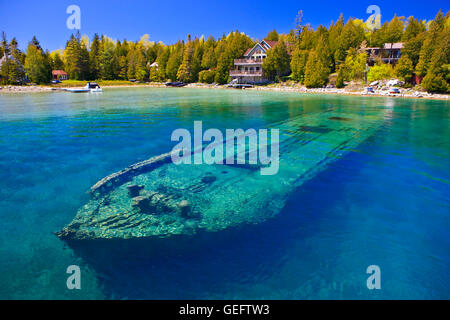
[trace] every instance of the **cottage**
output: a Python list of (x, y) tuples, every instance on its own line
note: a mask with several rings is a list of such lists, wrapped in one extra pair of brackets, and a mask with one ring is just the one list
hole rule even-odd
[(234, 66), (230, 73), (231, 78), (239, 83), (249, 83), (254, 84), (267, 82), (268, 80), (265, 76), (262, 68), (262, 64), (264, 60), (267, 56), (267, 51), (274, 47), (277, 43), (277, 41), (262, 40), (246, 51), (243, 58), (234, 60)]
[(62, 81), (64, 80), (68, 80), (68, 75), (65, 71), (61, 70), (52, 70), (52, 79), (54, 80), (58, 80)]
[(403, 47), (403, 43), (385, 43), (383, 48), (379, 48), (381, 47), (365, 48), (365, 49), (368, 54), (368, 65), (371, 66), (375, 64), (377, 60), (381, 60), (383, 62), (387, 63), (394, 64), (400, 59), (401, 55), (401, 50)]

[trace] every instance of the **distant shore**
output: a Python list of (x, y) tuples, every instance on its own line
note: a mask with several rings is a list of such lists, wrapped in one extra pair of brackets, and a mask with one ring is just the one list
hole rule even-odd
[[(401, 94), (388, 94), (382, 91), (377, 91), (374, 93), (366, 93), (361, 90), (351, 90), (332, 88), (313, 88), (309, 89), (302, 86), (289, 86), (281, 84), (276, 85), (260, 86), (245, 89), (245, 90), (258, 91), (287, 92), (291, 92), (311, 94), (333, 94), (340, 95), (363, 96), (391, 97), (442, 100), (450, 100), (450, 94), (432, 94), (424, 92), (419, 92), (409, 89), (401, 89)], [(6, 85), (4, 86), (0, 86), (0, 93), (28, 93), (57, 92), (69, 87), (72, 88), (77, 87), (72, 85), (66, 86), (59, 85), (53, 86), (50, 85), (46, 86), (35, 85), (37, 86), (16, 86)], [(134, 88), (138, 87), (157, 88), (165, 88), (165, 83), (126, 83), (122, 82), (117, 84), (111, 83), (104, 84), (100, 83), (101, 87), (110, 89), (119, 88)], [(196, 83), (186, 85), (186, 88), (231, 89), (223, 85), (212, 85)]]

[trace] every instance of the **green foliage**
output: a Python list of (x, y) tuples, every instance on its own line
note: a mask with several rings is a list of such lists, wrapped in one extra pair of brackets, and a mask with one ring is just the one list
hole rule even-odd
[(2, 34), (2, 39), (0, 47), (1, 51), (4, 55), (0, 59), (2, 59), (2, 63), (0, 67), (0, 83), (5, 84), (16, 84), (22, 82), (25, 76), (24, 68), (22, 62), (24, 59), (24, 54), (19, 51), (17, 43), (14, 38), (8, 45), (4, 31)]
[(305, 82), (304, 81), (306, 65), (308, 59), (309, 51), (307, 50), (303, 50), (299, 48), (296, 48), (292, 54), (291, 64), (290, 64), (292, 72), (292, 75), (293, 79), (301, 83)]
[(178, 70), (177, 75), (177, 79), (184, 82), (188, 83), (192, 82), (196, 79), (195, 78), (193, 70), (193, 53), (194, 55), (193, 43), (190, 40), (185, 47), (182, 62)]
[(25, 68), (28, 79), (32, 82), (40, 84), (49, 82), (51, 78), (51, 71), (49, 59), (48, 55), (44, 53), (38, 42), (36, 38), (33, 38), (33, 41), (28, 45), (25, 62)]
[(204, 70), (199, 73), (199, 82), (204, 83), (210, 84), (214, 82), (215, 77), (216, 73), (214, 70)]
[(308, 57), (305, 70), (305, 78), (304, 83), (308, 88), (319, 87), (323, 87), (327, 82), (329, 74), (331, 70), (330, 66), (331, 64), (331, 52), (328, 45), (328, 39), (326, 35), (322, 35), (319, 40), (315, 50), (311, 51)]
[(391, 64), (378, 64), (376, 65), (371, 67), (368, 72), (367, 79), (370, 82), (378, 80), (390, 79), (390, 78), (394, 77), (394, 71)]
[(99, 79), (100, 77), (100, 57), (101, 45), (100, 40), (98, 34), (95, 34), (91, 46), (89, 54), (89, 60), (90, 78), (93, 79)]
[(70, 79), (79, 80), (84, 80), (88, 77), (89, 67), (89, 53), (87, 49), (86, 44), (81, 42), (79, 34), (78, 33), (76, 37), (73, 34), (70, 39), (67, 43), (64, 53), (64, 63), (65, 67)]
[(394, 70), (396, 76), (401, 79), (406, 81), (410, 81), (412, 77), (414, 69), (411, 59), (410, 59), (406, 56), (402, 56), (397, 63)]
[(432, 73), (428, 73), (423, 79), (422, 83), (421, 84), (422, 87), (429, 92), (436, 93), (447, 93), (449, 90), (449, 86), (447, 82), (441, 75), (437, 75)]
[(270, 31), (268, 34), (265, 39), (268, 40), (273, 41), (277, 41), (279, 40), (279, 36), (278, 32), (274, 29), (275, 30)]
[(262, 65), (265, 75), (270, 79), (274, 79), (275, 76), (280, 77), (287, 74), (290, 68), (290, 57), (287, 51), (287, 47), (283, 41), (279, 41), (272, 49), (267, 52), (267, 56)]
[[(435, 18), (431, 23), (420, 51), (420, 56), (416, 68), (416, 73), (420, 76), (425, 76), (431, 67), (436, 68), (437, 64), (444, 64), (449, 62), (449, 37), (450, 29), (447, 22), (450, 17), (446, 17), (439, 11)], [(439, 71), (436, 70), (430, 70), (435, 73)]]
[(177, 78), (177, 74), (181, 64), (183, 60), (183, 43), (179, 41), (175, 47), (173, 49), (167, 62), (166, 69), (166, 75), (169, 80), (175, 81)]
[(315, 51), (310, 52), (306, 66), (305, 75), (305, 79), (304, 84), (309, 88), (318, 88), (322, 87), (326, 84), (329, 72), (329, 68), (320, 57), (319, 53)]
[(338, 70), (336, 81), (336, 88), (343, 88), (345, 87), (344, 78), (344, 68), (342, 65)]
[(216, 49), (217, 63), (215, 79), (215, 82), (219, 84), (224, 84), (229, 82), (229, 71), (233, 65), (234, 58), (235, 59), (241, 58), (247, 49), (253, 46), (253, 42), (247, 35), (237, 32), (231, 32), (228, 36), (224, 36), (220, 39)]
[(401, 52), (402, 52), (402, 56), (407, 56), (411, 61), (414, 67), (416, 66), (419, 61), (420, 55), (421, 50), (426, 36), (426, 32), (421, 32), (423, 33), (420, 33), (416, 36), (411, 38), (405, 42), (404, 41), (404, 46)]
[(364, 79), (364, 74), (366, 67), (367, 57), (367, 53), (365, 52), (358, 53), (355, 49), (351, 48), (348, 52), (347, 56), (343, 65), (339, 70), (344, 80), (350, 81), (353, 80), (360, 80)]

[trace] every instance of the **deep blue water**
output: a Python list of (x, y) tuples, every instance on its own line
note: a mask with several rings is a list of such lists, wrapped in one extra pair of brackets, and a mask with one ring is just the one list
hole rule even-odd
[[(57, 93), (25, 94), (0, 94), (0, 299), (124, 299), (128, 298), (175, 299), (450, 299), (450, 169), (450, 102), (403, 99), (224, 90), (123, 88), (106, 90), (100, 95)], [(112, 241), (92, 246), (69, 247), (52, 234), (72, 220), (78, 209), (90, 198), (86, 190), (101, 178), (134, 163), (171, 150), (170, 135), (175, 128), (192, 128), (194, 120), (202, 120), (205, 128), (266, 128), (269, 124), (303, 114), (325, 112), (331, 110), (348, 114), (376, 110), (384, 113), (381, 127), (357, 148), (338, 159), (294, 192), (284, 208), (276, 217), (258, 225), (248, 225), (215, 233), (202, 233), (195, 236), (170, 239), (153, 239), (126, 245)], [(82, 272), (82, 289), (70, 291), (66, 286), (66, 267), (73, 264), (80, 265)], [(368, 290), (366, 269), (370, 264), (381, 267), (381, 290)]]

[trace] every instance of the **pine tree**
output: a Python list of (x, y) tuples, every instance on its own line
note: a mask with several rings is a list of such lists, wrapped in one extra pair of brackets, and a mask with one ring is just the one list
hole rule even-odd
[(59, 51), (55, 51), (50, 54), (50, 65), (52, 70), (64, 70), (64, 63), (61, 57), (61, 55)]
[(181, 64), (177, 72), (177, 79), (180, 81), (187, 82), (185, 83), (193, 82), (195, 78), (194, 79), (193, 62), (193, 54), (194, 52), (193, 45), (189, 35), (187, 44), (185, 45), (182, 63)]
[(314, 50), (309, 54), (305, 72), (305, 79), (304, 84), (309, 88), (319, 88), (325, 86), (328, 77), (329, 71), (328, 67), (321, 58), (318, 52)]
[(89, 59), (90, 78), (93, 79), (99, 79), (100, 77), (100, 56), (101, 46), (100, 39), (97, 33), (96, 33), (90, 46)]
[(274, 79), (275, 77), (279, 77), (284, 75), (288, 73), (290, 69), (290, 57), (288, 53), (286, 45), (283, 41), (279, 41), (272, 49), (267, 52), (267, 56), (264, 60), (262, 65), (265, 75), (270, 79)]
[(216, 55), (215, 50), (215, 41), (213, 37), (208, 37), (207, 41), (205, 42), (204, 51), (202, 58), (201, 67), (206, 70), (215, 68), (217, 63)]
[(292, 75), (294, 79), (295, 80), (301, 83), (304, 83), (304, 80), (306, 65), (308, 59), (309, 51), (307, 50), (303, 50), (299, 48), (296, 48), (293, 52), (290, 66), (292, 71)]
[(171, 53), (166, 66), (166, 74), (167, 78), (173, 81), (177, 80), (177, 74), (181, 64), (183, 61), (183, 59), (184, 43), (180, 41), (171, 49)]
[(394, 69), (395, 75), (401, 79), (405, 81), (410, 81), (413, 75), (413, 73), (414, 69), (412, 61), (406, 56), (402, 56), (397, 63)]
[(387, 26), (386, 32), (384, 36), (384, 42), (387, 43), (394, 43), (399, 42), (402, 38), (404, 27), (403, 21), (404, 17), (397, 17), (397, 15), (394, 15), (393, 19), (391, 20)]
[(104, 80), (112, 80), (117, 79), (117, 75), (118, 63), (117, 58), (115, 54), (115, 44), (113, 40), (105, 36), (101, 36), (101, 49), (99, 57), (100, 73), (100, 78)]
[(342, 65), (341, 65), (338, 70), (336, 81), (336, 88), (343, 88), (345, 87), (344, 76), (344, 68), (346, 68)]
[(51, 78), (51, 71), (49, 62), (47, 54), (44, 53), (39, 43), (35, 37), (29, 44), (27, 50), (25, 62), (25, 67), (26, 73), (30, 81), (36, 83), (48, 83)]
[(279, 36), (278, 32), (274, 29), (275, 30), (270, 31), (266, 37), (265, 39), (271, 41), (279, 41)]
[(418, 63), (416, 67), (416, 73), (420, 76), (425, 76), (431, 64), (431, 60), (435, 51), (436, 50), (440, 50), (442, 46), (439, 46), (441, 36), (445, 36), (444, 26), (445, 24), (445, 18), (441, 11), (439, 11), (435, 18), (431, 23), (422, 47), (420, 53), (420, 57)]

